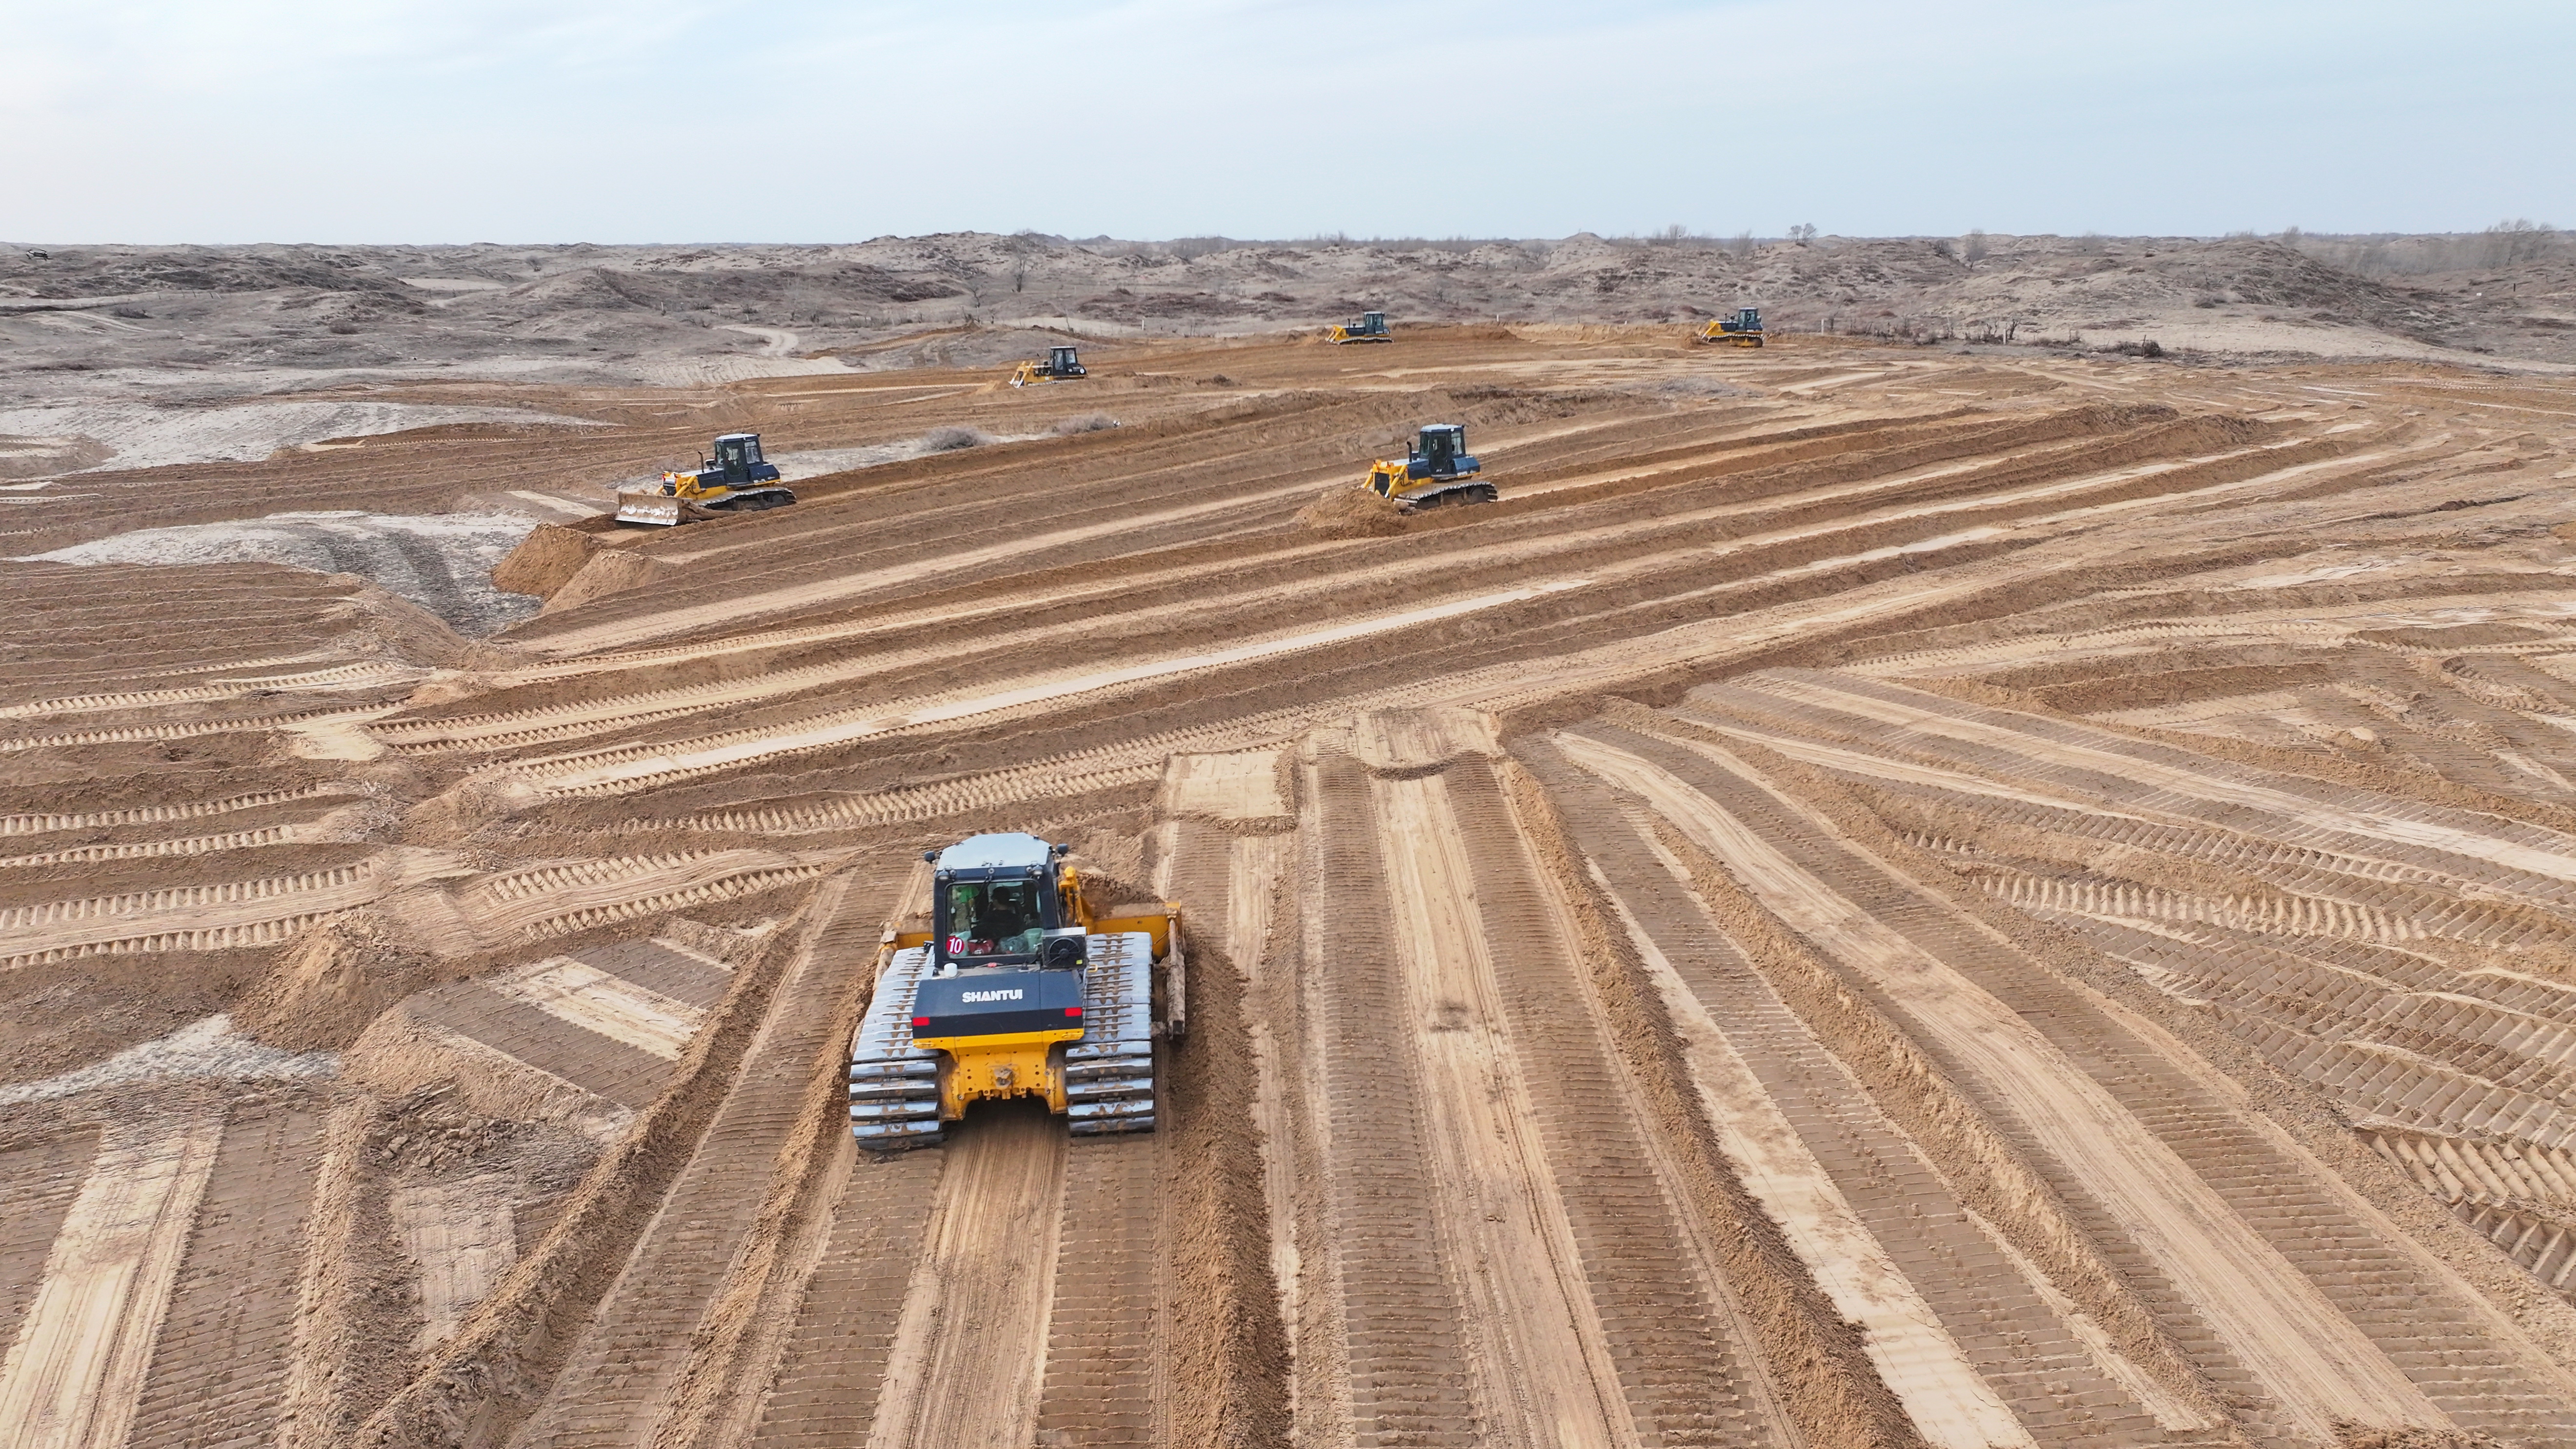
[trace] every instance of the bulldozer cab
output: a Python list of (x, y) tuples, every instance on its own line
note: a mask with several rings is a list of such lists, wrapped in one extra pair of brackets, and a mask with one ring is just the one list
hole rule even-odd
[(1086, 929), (1068, 907), (1060, 880), (1061, 846), (1050, 846), (1030, 835), (979, 835), (927, 856), (934, 868), (932, 939), (936, 974), (995, 967), (1074, 969), (1084, 963)]
[(1723, 330), (1729, 332), (1758, 332), (1763, 330), (1759, 308), (1746, 307), (1738, 310), (1734, 317), (1721, 322)]
[(1360, 324), (1353, 331), (1358, 335), (1374, 336), (1386, 334), (1388, 330), (1385, 315), (1382, 311), (1363, 312)]
[(752, 468), (762, 462), (758, 434), (732, 434), (718, 437), (714, 442), (715, 456), (712, 468), (726, 482), (747, 482)]
[(1050, 347), (1049, 371), (1057, 376), (1081, 376), (1085, 372), (1078, 359), (1078, 348), (1070, 345), (1059, 345)]
[(1413, 465), (1409, 470), (1419, 475), (1438, 476), (1456, 473), (1466, 453), (1463, 425), (1429, 425), (1421, 429)]

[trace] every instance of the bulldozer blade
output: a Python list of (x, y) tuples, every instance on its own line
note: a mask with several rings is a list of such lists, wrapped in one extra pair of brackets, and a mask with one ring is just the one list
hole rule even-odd
[(683, 501), (679, 498), (653, 493), (619, 493), (615, 519), (616, 523), (650, 526), (675, 526), (683, 521)]

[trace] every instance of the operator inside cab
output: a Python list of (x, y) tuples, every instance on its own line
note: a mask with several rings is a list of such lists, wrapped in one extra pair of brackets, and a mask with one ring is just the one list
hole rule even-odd
[(1044, 882), (1034, 880), (957, 882), (951, 886), (949, 918), (951, 933), (945, 946), (949, 956), (987, 956), (1037, 953), (1043, 933), (1043, 919), (1036, 893)]

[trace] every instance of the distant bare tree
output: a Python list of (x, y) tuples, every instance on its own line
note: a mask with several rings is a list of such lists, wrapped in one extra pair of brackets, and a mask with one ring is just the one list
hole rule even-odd
[(1755, 252), (1755, 241), (1752, 233), (1749, 229), (1740, 233), (1728, 242), (1728, 249), (1737, 257), (1749, 257)]
[(1693, 234), (1685, 224), (1676, 222), (1669, 225), (1651, 239), (1667, 244), (1674, 244), (1689, 239)]
[(1791, 240), (1801, 246), (1809, 245), (1819, 233), (1817, 227), (1811, 223), (1800, 223), (1789, 228), (1788, 235)]
[(2485, 265), (2492, 267), (2505, 266), (2539, 257), (2555, 237), (2555, 228), (2523, 218), (2517, 218), (2499, 222), (2485, 230)]
[(1027, 274), (1030, 254), (1034, 250), (1037, 233), (1032, 229), (1022, 229), (1005, 239), (1005, 250), (1010, 259), (1009, 267), (1012, 283), (1012, 289), (1015, 294), (1023, 291)]
[(1980, 229), (1971, 229), (1963, 239), (1960, 254), (1963, 261), (1972, 267), (1988, 256), (1988, 236)]

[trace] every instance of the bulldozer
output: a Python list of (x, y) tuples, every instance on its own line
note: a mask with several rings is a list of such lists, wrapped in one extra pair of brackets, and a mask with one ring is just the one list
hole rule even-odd
[(1464, 424), (1433, 424), (1421, 428), (1413, 451), (1403, 460), (1376, 460), (1362, 486), (1405, 507), (1408, 511), (1459, 504), (1496, 502), (1499, 496), (1494, 485), (1481, 479), (1479, 461), (1467, 452)]
[[(1177, 1047), (1186, 1037), (1186, 965), (1177, 904), (1096, 908), (1062, 846), (1025, 833), (980, 834), (925, 854), (934, 880), (927, 926), (889, 924), (877, 955), (874, 993), (853, 1041), (848, 1077), (850, 1127), (859, 1146), (882, 1153), (933, 1145), (980, 1100), (1039, 1098), (1078, 1135), (1153, 1131), (1156, 1121), (1155, 1042)], [(1158, 963), (1164, 976), (1159, 1016), (1153, 977)]]
[(1327, 340), (1335, 344), (1392, 342), (1392, 335), (1382, 311), (1367, 311), (1357, 323), (1333, 325), (1327, 335)]
[(659, 487), (619, 492), (615, 521), (620, 524), (671, 526), (724, 514), (761, 511), (794, 504), (796, 494), (781, 484), (779, 468), (763, 460), (758, 433), (734, 433), (716, 437), (712, 462), (703, 455), (696, 469), (665, 471)]
[(1739, 347), (1760, 348), (1765, 345), (1765, 332), (1758, 307), (1742, 307), (1730, 316), (1722, 316), (1709, 321), (1698, 335), (1698, 342), (1722, 344), (1730, 343)]
[(1010, 387), (1022, 387), (1032, 382), (1068, 380), (1087, 377), (1087, 370), (1079, 361), (1077, 347), (1070, 345), (1053, 345), (1045, 360), (1029, 360), (1021, 362), (1008, 380)]

